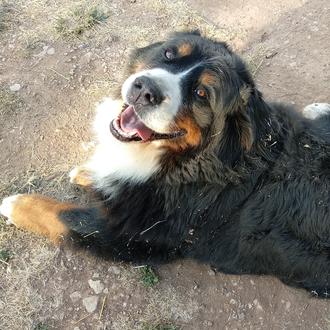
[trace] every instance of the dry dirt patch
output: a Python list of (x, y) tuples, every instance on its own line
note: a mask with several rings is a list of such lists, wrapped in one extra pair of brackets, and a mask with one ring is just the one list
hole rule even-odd
[[(57, 198), (85, 203), (86, 195), (69, 185), (66, 174), (72, 167), (87, 158), (92, 138), (89, 129), (95, 103), (119, 85), (122, 67), (131, 49), (163, 38), (173, 30), (198, 28), (208, 36), (227, 41), (237, 50), (249, 45), (251, 19), (245, 18), (238, 24), (222, 24), (214, 15), (211, 2), (155, 1), (110, 1), (100, 0), (86, 1), (6, 0), (0, 2), (0, 197), (19, 192), (40, 192)], [(239, 277), (215, 274), (208, 267), (190, 263), (178, 263), (155, 270), (161, 281), (152, 287), (144, 286), (139, 270), (127, 265), (118, 265), (98, 260), (76, 251), (63, 251), (51, 246), (41, 238), (5, 226), (2, 218), (0, 222), (0, 250), (10, 254), (0, 262), (0, 329), (138, 329), (167, 330), (181, 329), (285, 328), (326, 329), (329, 325), (330, 312), (326, 303), (310, 299), (303, 292), (288, 288), (271, 278)], [(269, 72), (283, 73), (283, 62), (277, 62), (278, 58), (266, 59), (266, 55), (275, 48), (283, 51), (283, 33), (298, 33), (291, 38), (303, 37), (303, 30), (294, 30), (285, 17), (292, 8), (292, 2), (283, 0), (279, 13), (265, 24), (278, 22), (279, 33), (269, 32), (263, 25), (259, 27), (260, 39), (251, 39), (250, 48), (245, 55), (254, 74), (265, 84), (270, 80), (276, 85), (277, 81)], [(296, 20), (315, 11), (319, 13), (326, 8), (326, 3), (319, 0), (306, 7), (302, 1), (295, 5), (301, 11), (290, 13)], [(236, 8), (235, 15), (230, 11), (218, 11), (233, 22), (247, 14), (238, 0), (230, 4)], [(88, 313), (83, 299), (96, 296), (96, 311)], [(103, 289), (99, 294), (90, 286), (91, 280), (100, 282)], [(272, 96), (272, 87), (266, 86), (267, 93)], [(284, 89), (297, 90), (288, 83)], [(314, 92), (325, 87), (314, 85)], [(268, 32), (266, 40), (262, 38), (263, 32)], [(204, 3), (202, 16), (200, 3)], [(265, 16), (272, 12), (266, 8)], [(303, 55), (305, 45), (299, 50)]]

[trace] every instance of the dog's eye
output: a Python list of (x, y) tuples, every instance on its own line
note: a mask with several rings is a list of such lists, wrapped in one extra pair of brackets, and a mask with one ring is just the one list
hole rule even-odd
[(175, 58), (175, 54), (173, 50), (168, 48), (168, 49), (165, 50), (164, 54), (165, 58), (169, 60), (173, 60)]
[(197, 97), (201, 99), (205, 99), (207, 96), (206, 90), (204, 88), (198, 87), (200, 88), (196, 88), (194, 92)]

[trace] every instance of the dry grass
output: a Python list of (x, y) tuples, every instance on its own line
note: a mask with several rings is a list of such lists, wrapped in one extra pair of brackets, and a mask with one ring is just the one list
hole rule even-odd
[(42, 278), (51, 271), (53, 261), (57, 251), (49, 246), (44, 240), (37, 238), (20, 231), (10, 228), (3, 229), (3, 223), (0, 219), (0, 249), (4, 249), (9, 252), (10, 258), (6, 264), (0, 264), (0, 274), (1, 278), (0, 291), (0, 329), (22, 329), (33, 328), (38, 319), (37, 314), (44, 304), (42, 293), (35, 289), (39, 282), (42, 286)]
[(105, 11), (97, 7), (83, 6), (78, 6), (71, 11), (66, 13), (62, 16), (57, 19), (55, 25), (55, 29), (57, 33), (61, 36), (66, 37), (79, 37), (85, 32), (106, 21), (109, 16)]
[[(144, 291), (144, 301), (143, 312), (138, 314), (137, 311), (130, 311), (131, 315), (123, 312), (123, 311), (117, 313), (112, 320), (112, 329), (116, 330), (129, 329), (145, 330), (148, 329), (158, 329), (162, 330), (167, 328), (176, 330), (180, 329), (180, 324), (185, 324), (192, 320), (194, 316), (198, 311), (198, 305), (192, 299), (188, 299), (180, 294), (174, 287), (168, 285), (157, 289), (151, 288)], [(128, 283), (132, 291), (137, 289), (136, 279), (129, 281), (125, 280), (125, 287)], [(135, 313), (139, 315), (138, 322), (136, 318)]]
[[(54, 267), (54, 259), (57, 255), (59, 251), (53, 247), (45, 240), (5, 224), (5, 219), (0, 216), (0, 252), (5, 251), (8, 257), (5, 262), (0, 263), (0, 329), (36, 329), (41, 324), (38, 315), (41, 309), (44, 308), (44, 295), (36, 287), (46, 287), (46, 280), (52, 272)], [(64, 199), (74, 198), (67, 189), (67, 176), (65, 172), (54, 169), (55, 171), (46, 173), (29, 171), (19, 176), (15, 177), (9, 182), (2, 182), (0, 178), (0, 200), (4, 197), (12, 194), (21, 193), (46, 193), (52, 196), (60, 196)]]
[(5, 0), (1, 0), (0, 3), (0, 32), (4, 31), (5, 30), (9, 27), (11, 23), (13, 18), (14, 6), (14, 2)]
[(2, 117), (8, 114), (12, 114), (22, 108), (23, 104), (23, 103), (19, 96), (14, 92), (12, 92), (8, 89), (6, 90), (4, 86), (0, 86), (0, 117)]
[(262, 45), (258, 45), (260, 46), (254, 48), (253, 53), (249, 52), (245, 55), (245, 60), (247, 64), (249, 70), (254, 78), (255, 78), (262, 67), (265, 61), (268, 50)]

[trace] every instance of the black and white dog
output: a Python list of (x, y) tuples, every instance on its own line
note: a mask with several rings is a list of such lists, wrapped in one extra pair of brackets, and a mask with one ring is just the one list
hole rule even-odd
[(264, 102), (244, 62), (223, 43), (204, 38), (197, 32), (173, 34), (169, 39), (135, 51), (131, 56), (121, 92), (99, 105), (94, 127), (98, 140), (94, 155), (87, 163), (71, 171), (71, 181), (87, 188), (97, 196), (100, 204), (84, 207), (60, 202), (38, 195), (16, 195), (4, 199), (0, 211), (14, 225), (45, 235), (55, 242), (70, 241), (99, 255), (113, 259), (137, 263), (164, 263), (179, 258), (191, 258), (211, 265), (220, 271), (232, 274), (268, 274), (276, 276), (289, 285), (305, 288), (319, 297), (327, 297), (330, 289), (330, 108), (327, 104), (309, 106), (302, 115), (287, 105)]

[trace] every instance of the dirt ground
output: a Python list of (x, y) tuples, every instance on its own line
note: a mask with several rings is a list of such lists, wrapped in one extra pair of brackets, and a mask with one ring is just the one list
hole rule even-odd
[[(72, 167), (86, 159), (92, 145), (90, 126), (94, 111), (94, 103), (110, 93), (120, 80), (121, 68), (130, 49), (161, 39), (174, 30), (199, 28), (206, 35), (226, 41), (245, 58), (255, 76), (260, 88), (268, 99), (286, 101), (300, 108), (311, 102), (330, 102), (330, 4), (328, 0), (249, 0), (198, 1), (128, 0), (77, 0), (73, 1), (25, 0), (0, 0), (0, 198), (19, 192), (39, 192), (62, 199), (85, 203), (87, 199), (83, 192), (69, 185), (67, 173)], [(0, 329), (73, 329), (143, 329), (147, 330), (204, 329), (330, 329), (330, 302), (311, 298), (306, 292), (287, 287), (272, 277), (242, 276), (229, 276), (216, 273), (208, 267), (191, 262), (180, 262), (155, 269), (160, 283), (147, 288), (141, 279), (141, 270), (130, 266), (101, 261), (82, 253), (55, 248), (39, 237), (5, 226), (4, 219), (0, 219)]]

